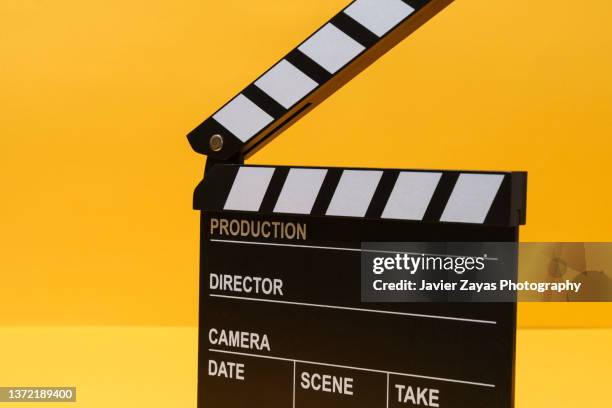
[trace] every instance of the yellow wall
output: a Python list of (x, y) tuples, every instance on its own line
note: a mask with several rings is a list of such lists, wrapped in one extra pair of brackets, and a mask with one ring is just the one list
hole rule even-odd
[[(190, 210), (192, 191), (201, 176), (204, 160), (189, 149), (185, 134), (346, 4), (349, 0), (226, 0), (222, 1), (4, 0), (0, 4), (0, 267), (0, 324), (196, 324), (197, 303), (198, 214)], [(610, 162), (612, 123), (612, 1), (592, 0), (584, 4), (566, 0), (519, 2), (507, 0), (459, 0), (258, 154), (253, 163), (530, 171), (528, 224), (521, 237), (529, 241), (612, 241)], [(612, 307), (589, 305), (521, 305), (522, 326), (612, 325)]]

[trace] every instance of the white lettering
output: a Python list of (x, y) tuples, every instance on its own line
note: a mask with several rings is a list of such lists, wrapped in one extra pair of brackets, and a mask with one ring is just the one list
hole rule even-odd
[(217, 274), (211, 273), (209, 279), (209, 288), (212, 290), (216, 290), (233, 292), (251, 294), (259, 294), (279, 296), (284, 296), (283, 289), (283, 281), (280, 279), (264, 278), (260, 277), (233, 275)]
[(274, 221), (246, 220), (240, 220), (234, 219), (230, 220), (223, 218), (210, 218), (210, 234), (220, 236), (247, 237), (258, 238), (258, 237), (269, 238), (295, 240), (306, 240), (307, 234), (307, 228), (305, 223), (284, 222)]
[(353, 378), (328, 375), (329, 374), (310, 373), (305, 371), (301, 373), (301, 387), (306, 390), (311, 389), (315, 391), (353, 396)]
[(208, 365), (208, 375), (211, 376), (231, 379), (235, 379), (243, 381), (245, 373), (245, 368), (244, 364), (234, 362), (209, 360)]
[(397, 402), (414, 405), (419, 405), (427, 407), (439, 408), (439, 390), (422, 387), (417, 387), (407, 386), (400, 384), (394, 384), (397, 391)]
[(247, 349), (251, 349), (261, 351), (270, 351), (270, 345), (268, 337), (266, 334), (261, 335), (256, 333), (240, 331), (211, 328), (209, 331), (209, 343), (213, 345), (218, 345), (228, 347)]

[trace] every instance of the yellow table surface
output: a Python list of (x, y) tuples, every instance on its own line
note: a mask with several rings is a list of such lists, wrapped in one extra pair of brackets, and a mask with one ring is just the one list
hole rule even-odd
[[(0, 331), (0, 386), (77, 386), (77, 403), (51, 403), (53, 407), (196, 407), (197, 329), (193, 327), (2, 327)], [(612, 385), (612, 329), (590, 329), (546, 330), (520, 330), (518, 334), (517, 355), (517, 407), (612, 407), (609, 390)], [(0, 407), (17, 405), (14, 403), (0, 403)], [(16, 404), (20, 407), (42, 405), (38, 404)]]

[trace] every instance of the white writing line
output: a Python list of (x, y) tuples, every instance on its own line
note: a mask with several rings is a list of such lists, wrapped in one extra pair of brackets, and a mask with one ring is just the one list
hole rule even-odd
[(294, 360), (293, 365), (293, 391), (292, 389), (293, 397), (293, 403), (292, 407), (295, 408), (295, 396), (296, 374), (296, 363)]
[(326, 363), (288, 358), (240, 352), (236, 352), (217, 349), (208, 349), (209, 352), (228, 354), (250, 357), (260, 358), (281, 361), (297, 363), (332, 367), (337, 368), (385, 374), (416, 378), (439, 381), (456, 383), (470, 385), (492, 388), (496, 388), (494, 384), (460, 380), (440, 377), (436, 377), (413, 374), (402, 373), (387, 371), (351, 366)]
[(496, 321), (473, 319), (447, 316), (423, 314), (399, 312), (393, 311), (358, 308), (317, 304), (287, 301), (246, 297), (215, 294), (210, 294), (209, 297), (249, 301), (291, 305), (329, 309), (346, 310), (352, 311), (374, 313), (392, 315), (435, 319), (446, 320), (495, 325)]
[(387, 373), (386, 378), (386, 408), (389, 408), (389, 379), (390, 375), (391, 374)]
[[(388, 254), (400, 254), (437, 257), (454, 257), (463, 258), (468, 256), (461, 255), (439, 254), (429, 254), (412, 252), (381, 250), (373, 250), (357, 248), (336, 247), (328, 246), (303, 245), (295, 244), (288, 244), (268, 242), (247, 241), (220, 239), (210, 239), (211, 242), (217, 242), (235, 244), (270, 246), (280, 247), (303, 248), (329, 250), (333, 250), (353, 252), (381, 253)], [(485, 257), (484, 260), (497, 261), (500, 259), (491, 257)]]

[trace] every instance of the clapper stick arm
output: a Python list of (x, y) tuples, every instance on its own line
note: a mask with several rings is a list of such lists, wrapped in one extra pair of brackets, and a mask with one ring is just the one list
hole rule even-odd
[(244, 164), (244, 157), (240, 154), (238, 154), (226, 160), (221, 160), (214, 157), (207, 157), (204, 171), (204, 175), (206, 175), (212, 167), (218, 164), (231, 164), (240, 165)]
[(222, 162), (231, 162), (237, 157), (248, 158), (290, 126), (447, 6), (454, 0), (355, 0), (246, 88), (188, 134), (188, 140), (195, 151)]

